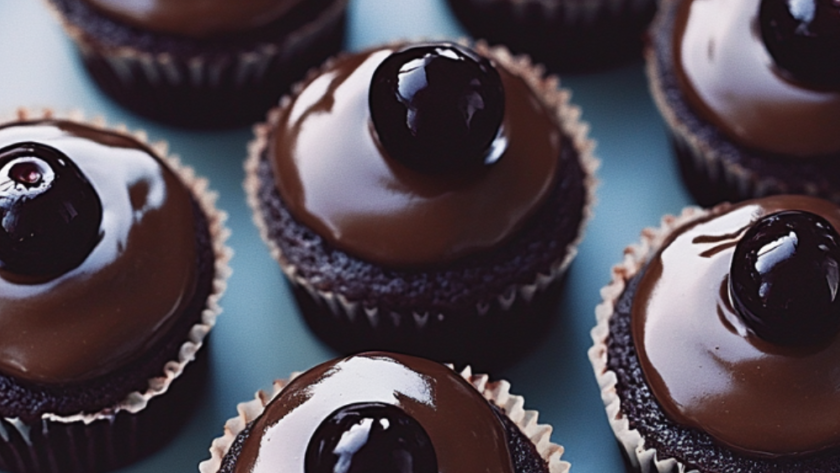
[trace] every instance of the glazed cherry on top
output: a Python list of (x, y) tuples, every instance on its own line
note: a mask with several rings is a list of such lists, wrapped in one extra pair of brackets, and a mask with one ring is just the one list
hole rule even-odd
[(732, 260), (730, 274), (730, 292), (733, 305), (746, 323), (758, 336), (773, 343), (784, 345), (798, 345), (819, 342), (835, 334), (840, 324), (840, 236), (827, 220), (810, 212), (791, 210), (766, 215), (757, 221), (744, 235), (737, 245)]
[(504, 91), (500, 76), (488, 59), (467, 48), (451, 43), (440, 43), (412, 47), (393, 53), (381, 63), (374, 73), (369, 90), (369, 103), (371, 118), (381, 144), (392, 158), (416, 170), (433, 173), (442, 173), (470, 168), (474, 169), (493, 162), (502, 153), (494, 152), (494, 142), (497, 138), (504, 113)]
[(767, 49), (778, 67), (792, 78), (808, 84), (825, 87), (840, 87), (840, 2), (833, 0), (763, 0), (760, 5), (759, 16), (761, 35)]
[(11, 144), (0, 151), (0, 267), (14, 274), (39, 277), (50, 277), (62, 274), (79, 265), (91, 252), (99, 238), (102, 215), (102, 204), (94, 188), (75, 164), (63, 153), (47, 145), (31, 142)]
[(380, 402), (352, 403), (339, 408), (324, 419), (311, 438), (305, 454), (305, 473), (363, 473), (375, 471), (383, 473), (438, 473), (438, 466), (434, 448), (428, 434), (419, 422), (397, 406)]

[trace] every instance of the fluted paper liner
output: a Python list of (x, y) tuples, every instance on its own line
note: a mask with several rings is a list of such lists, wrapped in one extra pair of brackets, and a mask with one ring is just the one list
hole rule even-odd
[[(67, 20), (51, 3), (47, 2), (49, 9), (61, 23), (69, 37), (73, 40), (83, 57), (100, 57), (105, 59), (115, 76), (128, 86), (139, 80), (133, 71), (142, 71), (143, 79), (150, 84), (174, 86), (183, 84), (213, 88), (224, 87), (246, 90), (249, 85), (259, 82), (271, 63), (287, 61), (308, 44), (316, 42), (331, 29), (323, 26), (338, 22), (345, 11), (347, 0), (337, 0), (315, 20), (290, 33), (283, 42), (278, 44), (264, 43), (248, 50), (220, 55), (196, 55), (182, 60), (166, 52), (151, 53), (138, 48), (128, 46), (110, 47), (103, 46), (97, 38), (90, 37), (83, 29)], [(232, 84), (222, 83), (221, 78), (227, 76), (234, 77)]]
[(772, 178), (763, 178), (738, 163), (731, 162), (710, 144), (692, 132), (686, 124), (680, 120), (669, 104), (664, 88), (660, 85), (658, 64), (651, 49), (645, 52), (647, 58), (646, 67), (651, 94), (667, 126), (675, 146), (679, 147), (690, 160), (687, 164), (693, 175), (704, 176), (705, 181), (724, 184), (729, 189), (734, 189), (739, 199), (744, 199), (788, 192), (788, 187), (785, 183)]
[[(218, 194), (208, 189), (208, 179), (196, 176), (192, 168), (181, 163), (177, 156), (168, 154), (168, 143), (161, 141), (149, 142), (145, 131), (128, 131), (125, 125), (108, 126), (103, 118), (86, 119), (81, 112), (71, 112), (63, 116), (48, 110), (38, 112), (21, 109), (12, 117), (4, 117), (3, 123), (44, 119), (64, 119), (101, 129), (123, 133), (149, 146), (161, 160), (173, 170), (189, 190), (206, 216), (215, 260), (212, 288), (201, 315), (201, 321), (193, 326), (179, 351), (177, 359), (171, 360), (164, 365), (159, 376), (149, 379), (148, 385), (144, 390), (131, 392), (117, 404), (103, 407), (97, 412), (84, 412), (68, 415), (44, 413), (39, 422), (29, 426), (16, 418), (0, 418), (0, 438), (8, 443), (10, 435), (19, 436), (30, 449), (29, 455), (37, 464), (40, 456), (48, 456), (51, 460), (52, 470), (44, 466), (42, 471), (67, 471), (68, 465), (55, 465), (56, 452), (51, 450), (52, 446), (33, 443), (30, 433), (30, 429), (37, 429), (40, 437), (49, 439), (50, 427), (54, 425), (70, 426), (75, 424), (83, 429), (97, 421), (97, 425), (112, 424), (120, 412), (137, 414), (143, 411), (151, 400), (166, 393), (173, 381), (181, 375), (186, 367), (195, 357), (222, 310), (219, 301), (226, 288), (226, 283), (231, 271), (228, 263), (233, 251), (224, 244), (231, 232), (223, 225), (228, 215), (214, 207)], [(78, 451), (92, 450), (89, 444), (101, 441), (106, 444), (110, 443), (109, 432), (107, 428), (103, 432), (76, 439)], [(101, 433), (107, 438), (98, 438)], [(72, 458), (79, 457), (73, 452)], [(107, 448), (107, 444), (97, 446)]]
[[(507, 417), (515, 423), (523, 433), (535, 446), (537, 451), (548, 466), (549, 473), (568, 473), (571, 465), (561, 459), (563, 447), (550, 441), (552, 426), (538, 423), (538, 412), (524, 409), (524, 400), (522, 396), (510, 394), (510, 384), (503, 380), (490, 382), (487, 374), (473, 374), (468, 365), (459, 374), (490, 402), (502, 409)], [(214, 439), (209, 449), (211, 457), (198, 465), (200, 473), (215, 473), (219, 471), (222, 460), (239, 433), (251, 422), (261, 415), (266, 405), (275, 397), (279, 395), (287, 384), (300, 374), (295, 372), (288, 379), (275, 381), (270, 392), (262, 390), (256, 392), (254, 400), (237, 404), (238, 415), (230, 419), (225, 423), (223, 436)]]
[(686, 207), (679, 216), (668, 215), (663, 218), (659, 228), (647, 228), (642, 231), (640, 242), (625, 248), (623, 261), (613, 267), (610, 284), (601, 289), (602, 302), (595, 309), (597, 324), (591, 331), (593, 345), (587, 352), (601, 390), (601, 396), (606, 408), (609, 423), (616, 437), (626, 453), (631, 464), (643, 473), (683, 473), (689, 471), (686, 466), (673, 458), (659, 459), (655, 450), (645, 446), (645, 440), (637, 430), (630, 428), (629, 423), (621, 408), (621, 401), (616, 390), (617, 379), (616, 374), (607, 367), (607, 344), (609, 336), (609, 321), (613, 314), (615, 306), (627, 283), (646, 265), (648, 261), (659, 249), (665, 240), (675, 229), (709, 214), (726, 208), (730, 204), (722, 204), (709, 211), (694, 207)]
[[(560, 87), (558, 76), (546, 74), (543, 66), (533, 64), (527, 55), (514, 55), (504, 46), (489, 46), (483, 42), (476, 42), (472, 47), (481, 54), (501, 64), (512, 74), (522, 77), (548, 108), (555, 111), (556, 119), (578, 152), (581, 166), (585, 175), (584, 182), (586, 193), (584, 207), (576, 238), (570, 243), (563, 258), (553, 262), (549, 273), (536, 275), (530, 284), (512, 285), (496, 296), (495, 303), (503, 310), (508, 311), (517, 300), (530, 301), (563, 275), (577, 253), (577, 247), (583, 238), (585, 228), (593, 214), (597, 181), (595, 173), (601, 162), (594, 156), (595, 142), (588, 137), (589, 124), (580, 119), (582, 109), (570, 103), (571, 92)], [(349, 300), (342, 294), (318, 289), (298, 274), (297, 268), (286, 260), (281, 250), (269, 235), (268, 226), (260, 209), (258, 191), (260, 183), (257, 173), (261, 152), (267, 147), (270, 134), (277, 121), (280, 110), (290, 104), (292, 96), (284, 96), (279, 105), (268, 113), (267, 121), (254, 126), (255, 137), (249, 144), (249, 156), (245, 163), (245, 179), (244, 186), (249, 204), (253, 212), (253, 219), (273, 258), (278, 261), (284, 273), (293, 284), (304, 289), (314, 300), (322, 302), (338, 317), (353, 320), (360, 315), (366, 317), (372, 327), (376, 327), (382, 314), (375, 308), (362, 308), (358, 302)], [(300, 94), (303, 86), (325, 69), (329, 68), (332, 62), (328, 61), (321, 69), (313, 69), (305, 80), (295, 85), (292, 90), (292, 95)], [(413, 312), (411, 318), (417, 328), (422, 328), (433, 314)], [(485, 315), (491, 308), (488, 304), (478, 304), (476, 314)], [(469, 45), (464, 40), (459, 43)]]

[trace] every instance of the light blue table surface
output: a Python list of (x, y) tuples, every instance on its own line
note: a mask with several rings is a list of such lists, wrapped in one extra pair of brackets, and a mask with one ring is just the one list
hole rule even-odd
[[(210, 441), (221, 434), (224, 421), (235, 414), (236, 403), (251, 399), (256, 389), (267, 388), (273, 379), (285, 377), (292, 371), (303, 370), (336, 355), (308, 332), (282, 279), (281, 271), (270, 257), (253, 224), (242, 189), (242, 165), (251, 131), (245, 128), (222, 132), (194, 132), (171, 128), (142, 119), (114, 105), (90, 82), (77, 60), (75, 50), (41, 0), (0, 0), (0, 111), (6, 113), (20, 106), (60, 110), (81, 109), (88, 115), (102, 115), (111, 123), (126, 123), (131, 129), (146, 129), (152, 139), (168, 140), (171, 150), (208, 179), (221, 196), (217, 204), (229, 214), (230, 246), (234, 249), (233, 274), (222, 302), (224, 310), (211, 337), (211, 375), (206, 393), (198, 399), (198, 410), (172, 443), (154, 455), (119, 472), (196, 472), (198, 463), (208, 457)], [(610, 267), (621, 259), (623, 247), (637, 240), (641, 228), (658, 224), (663, 213), (677, 213), (691, 201), (681, 185), (663, 130), (663, 124), (649, 96), (641, 62), (603, 73), (561, 76), (561, 84), (573, 91), (573, 101), (583, 108), (583, 118), (591, 124), (591, 136), (598, 142), (597, 155), (601, 160), (597, 206), (576, 260), (572, 264), (553, 330), (529, 354), (508, 368), (489, 374), (512, 382), (512, 392), (526, 396), (526, 408), (539, 410), (541, 422), (554, 426), (552, 439), (566, 448), (563, 458), (572, 463), (573, 473), (624, 472), (621, 455), (609, 427), (587, 354), (596, 305), (600, 300), (599, 290), (609, 279)], [(355, 50), (398, 38), (450, 38), (467, 36), (442, 0), (350, 0), (347, 49)]]

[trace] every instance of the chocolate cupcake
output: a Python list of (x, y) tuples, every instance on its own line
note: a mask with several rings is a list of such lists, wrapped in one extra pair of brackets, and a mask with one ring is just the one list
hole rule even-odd
[(190, 127), (221, 127), (246, 125), (262, 118), (294, 81), (301, 80), (307, 70), (339, 50), (343, 41), (344, 21), (347, 0), (241, 0), (234, 2), (219, 0), (128, 2), (116, 0), (47, 0), (77, 46), (85, 67), (100, 89), (123, 106), (143, 116), (169, 124)]
[[(741, 2), (680, 0), (664, 0), (651, 32), (651, 43), (646, 53), (649, 79), (653, 96), (666, 122), (686, 186), (701, 205), (708, 206), (725, 200), (732, 201), (780, 193), (805, 193), (840, 202), (840, 136), (836, 131), (840, 125), (840, 68), (839, 47), (840, 8), (828, 2), (786, 2), (782, 0), (750, 0)], [(794, 9), (793, 4), (802, 5), (801, 12)]]
[(568, 104), (568, 92), (558, 88), (556, 78), (546, 78), (524, 58), (511, 57), (506, 50), (478, 45), (476, 51), (449, 42), (386, 46), (336, 58), (294, 89), (256, 130), (246, 167), (246, 189), (259, 229), (292, 286), (303, 315), (317, 334), (342, 352), (381, 349), (419, 354), (441, 360), (488, 360), (497, 357), (508, 360), (532, 342), (534, 331), (522, 330), (552, 312), (557, 283), (574, 256), (593, 202), (595, 159), (577, 108)]
[(811, 196), (780, 195), (719, 206), (707, 211), (689, 207), (680, 217), (665, 217), (660, 228), (643, 231), (641, 244), (628, 247), (624, 261), (613, 269), (612, 283), (602, 291), (604, 302), (597, 307), (598, 326), (591, 332), (595, 343), (589, 353), (602, 393), (611, 426), (633, 465), (644, 472), (812, 472), (835, 471), (840, 463), (840, 437), (837, 426), (840, 306), (837, 296), (840, 279), (840, 206)]
[(158, 447), (173, 434), (190, 409), (205, 370), (195, 362), (220, 310), (217, 303), (224, 290), (229, 252), (223, 245), (228, 233), (222, 223), (224, 216), (214, 206), (215, 195), (207, 190), (207, 182), (166, 155), (165, 144), (147, 145), (142, 135), (109, 129), (78, 116), (60, 119), (49, 113), (39, 115), (21, 111), (16, 118), (0, 125), (0, 327), (0, 470), (16, 472), (97, 472), (124, 466)]
[(578, 71), (604, 68), (641, 58), (643, 34), (656, 10), (656, 0), (448, 0), (451, 9), (473, 37), (485, 39), (493, 44), (503, 44), (516, 53), (528, 54), (536, 61), (544, 64), (554, 71)]
[[(460, 374), (447, 367), (425, 359), (382, 352), (369, 352), (323, 363), (287, 381), (275, 381), (272, 393), (259, 391), (255, 400), (238, 405), (239, 416), (226, 422), (224, 436), (214, 440), (210, 449), (211, 458), (198, 466), (201, 473), (223, 473), (245, 471), (323, 472), (342, 471), (395, 471), (435, 472), (566, 473), (570, 465), (560, 459), (563, 449), (550, 441), (551, 426), (537, 424), (537, 412), (524, 410), (522, 397), (509, 394), (509, 385), (506, 381), (488, 382), (487, 375), (472, 375), (468, 367)], [(397, 467), (407, 463), (413, 467), (409, 469)]]

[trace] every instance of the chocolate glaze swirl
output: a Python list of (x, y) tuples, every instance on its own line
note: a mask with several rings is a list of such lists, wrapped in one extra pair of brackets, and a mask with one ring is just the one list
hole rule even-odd
[(270, 151), (276, 183), (283, 199), (295, 217), (337, 247), (360, 258), (390, 267), (414, 267), (440, 264), (499, 245), (519, 230), (551, 190), (555, 179), (558, 157), (563, 144), (562, 132), (549, 109), (538, 100), (526, 82), (498, 66), (506, 94), (506, 114), (502, 125), (507, 141), (507, 149), (496, 163), (475, 176), (433, 176), (410, 170), (389, 157), (378, 143), (371, 125), (368, 107), (368, 89), (373, 71), (396, 47), (373, 50), (341, 58), (308, 83), (289, 105), (282, 109)]
[(371, 352), (324, 363), (295, 378), (266, 408), (265, 412), (249, 427), (250, 435), (244, 442), (234, 471), (238, 473), (303, 472), (304, 452), (313, 433), (323, 419), (339, 407), (356, 402), (380, 402), (398, 406), (420, 423), (429, 435), (437, 456), (440, 473), (512, 473), (513, 469), (504, 428), (488, 402), (479, 393), (452, 370), (438, 363), (415, 357), (378, 352)]
[(776, 196), (727, 207), (675, 231), (648, 264), (638, 286), (632, 307), (632, 330), (637, 353), (646, 379), (658, 402), (671, 419), (681, 424), (702, 430), (729, 447), (753, 456), (777, 456), (809, 453), (840, 445), (840, 430), (836, 427), (840, 413), (840, 338), (836, 335), (825, 344), (803, 347), (787, 347), (770, 344), (751, 333), (732, 307), (728, 292), (728, 272), (735, 245), (750, 223), (767, 214), (790, 209), (805, 210), (824, 217), (836, 228), (840, 228), (840, 208), (826, 201), (806, 196)]
[(66, 121), (40, 121), (0, 126), (0, 147), (23, 141), (40, 142), (60, 150), (72, 159), (90, 181), (103, 202), (102, 238), (81, 265), (49, 281), (28, 282), (0, 270), (0, 372), (39, 384), (72, 383), (101, 376), (135, 359), (165, 336), (196, 292), (196, 250), (191, 196), (178, 177), (145, 146), (128, 136)]
[(114, 18), (142, 29), (199, 38), (262, 27), (281, 17), (302, 2), (298, 0), (151, 0), (141, 1), (107, 0), (83, 0), (102, 12)]
[(796, 157), (816, 156), (840, 152), (840, 90), (818, 90), (788, 81), (779, 72), (765, 47), (758, 30), (758, 11), (760, 0), (685, 0), (680, 4), (673, 39), (676, 69), (681, 86), (693, 108), (732, 139), (754, 149)]

